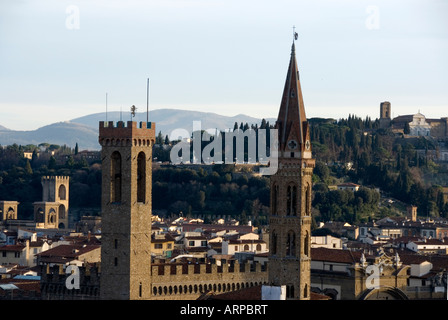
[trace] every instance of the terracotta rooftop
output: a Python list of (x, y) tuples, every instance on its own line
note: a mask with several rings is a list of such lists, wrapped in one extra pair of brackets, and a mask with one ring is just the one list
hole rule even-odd
[(77, 244), (73, 245), (60, 245), (56, 247), (37, 254), (35, 256), (44, 257), (58, 257), (71, 258), (75, 259), (81, 255), (86, 253), (100, 248), (100, 245), (86, 245)]
[(363, 253), (359, 251), (343, 250), (338, 249), (318, 248), (311, 248), (311, 259), (315, 261), (328, 261), (342, 263), (351, 264), (359, 262), (362, 254)]

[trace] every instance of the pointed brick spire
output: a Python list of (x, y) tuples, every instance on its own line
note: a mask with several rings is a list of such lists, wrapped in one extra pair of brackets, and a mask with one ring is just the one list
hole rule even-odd
[(288, 148), (287, 143), (292, 140), (296, 141), (299, 145), (299, 150), (303, 150), (304, 146), (309, 134), (308, 131), (308, 127), (303, 100), (297, 64), (295, 54), (295, 46), (293, 41), (291, 51), (291, 55), (281, 103), (276, 125), (277, 130), (278, 128), (280, 150), (284, 150)]

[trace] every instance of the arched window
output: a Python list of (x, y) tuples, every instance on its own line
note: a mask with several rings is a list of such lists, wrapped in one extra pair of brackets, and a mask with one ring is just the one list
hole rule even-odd
[(59, 187), (58, 193), (59, 195), (59, 199), (62, 200), (66, 200), (66, 189), (65, 185), (61, 184)]
[(9, 207), (6, 215), (6, 219), (14, 219), (15, 217), (15, 212), (13, 208), (11, 207)]
[(297, 212), (297, 188), (295, 185), (291, 185), (287, 187), (287, 202), (286, 215), (295, 215)]
[(310, 237), (308, 231), (306, 231), (304, 245), (304, 252), (305, 256), (309, 256), (309, 247), (310, 239), (309, 239)]
[(65, 206), (61, 204), (59, 207), (58, 212), (59, 210), (59, 219), (65, 219), (66, 215), (66, 211)]
[(111, 189), (110, 194), (111, 198), (111, 202), (121, 202), (121, 185), (122, 181), (121, 162), (121, 157), (120, 152), (116, 151), (112, 153), (111, 158)]
[(141, 202), (144, 203), (146, 199), (145, 200), (146, 192), (146, 157), (144, 152), (140, 152), (137, 159), (137, 202)]
[(277, 215), (277, 208), (278, 194), (279, 186), (275, 184), (274, 184), (272, 188), (272, 199), (271, 214), (273, 215)]
[(45, 216), (44, 211), (40, 206), (36, 211), (36, 222), (45, 222)]
[(308, 297), (308, 286), (309, 285), (305, 284), (304, 289), (303, 297), (306, 298)]
[(292, 210), (292, 215), (296, 215), (297, 213), (297, 188), (298, 187), (294, 186), (292, 188), (292, 204), (291, 202)]
[(293, 231), (289, 231), (287, 235), (286, 252), (286, 256), (294, 256), (296, 255), (295, 234)]
[(55, 209), (51, 208), (49, 211), (47, 219), (47, 222), (52, 224), (56, 222), (56, 213)]
[(277, 252), (277, 234), (274, 230), (272, 233), (272, 236), (271, 245), (270, 251), (274, 256)]
[(305, 197), (306, 197), (305, 202), (305, 215), (310, 216), (311, 214), (311, 188), (309, 184), (306, 184), (306, 188)]

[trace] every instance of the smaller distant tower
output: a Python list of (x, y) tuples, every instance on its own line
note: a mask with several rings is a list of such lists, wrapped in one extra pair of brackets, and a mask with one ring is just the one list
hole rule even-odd
[(69, 176), (45, 176), (41, 178), (42, 188), (42, 201), (34, 203), (34, 213), (35, 221), (39, 223), (43, 223), (44, 228), (58, 228), (63, 229), (68, 227), (69, 221), (68, 215), (69, 203)]
[(407, 209), (408, 218), (413, 222), (417, 221), (417, 206), (416, 206), (410, 205), (412, 206), (408, 206)]
[(380, 103), (380, 128), (386, 128), (390, 127), (391, 119), (391, 103), (387, 101)]

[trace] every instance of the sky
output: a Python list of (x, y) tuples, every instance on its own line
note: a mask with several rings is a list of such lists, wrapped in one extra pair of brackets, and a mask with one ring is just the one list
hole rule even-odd
[(294, 29), (298, 36), (295, 47), (307, 117), (346, 118), (349, 114), (378, 119), (380, 102), (391, 101), (393, 116), (420, 112), (429, 118), (448, 117), (448, 1), (442, 0), (299, 0), (45, 0), (5, 0), (0, 2), (0, 125), (15, 130), (33, 130), (45, 125), (105, 111), (107, 94), (107, 110), (127, 112), (133, 104), (139, 112), (146, 111), (147, 78), (150, 84), (149, 110), (165, 108), (205, 111), (231, 116), (244, 114), (259, 118), (277, 117), (288, 65)]

